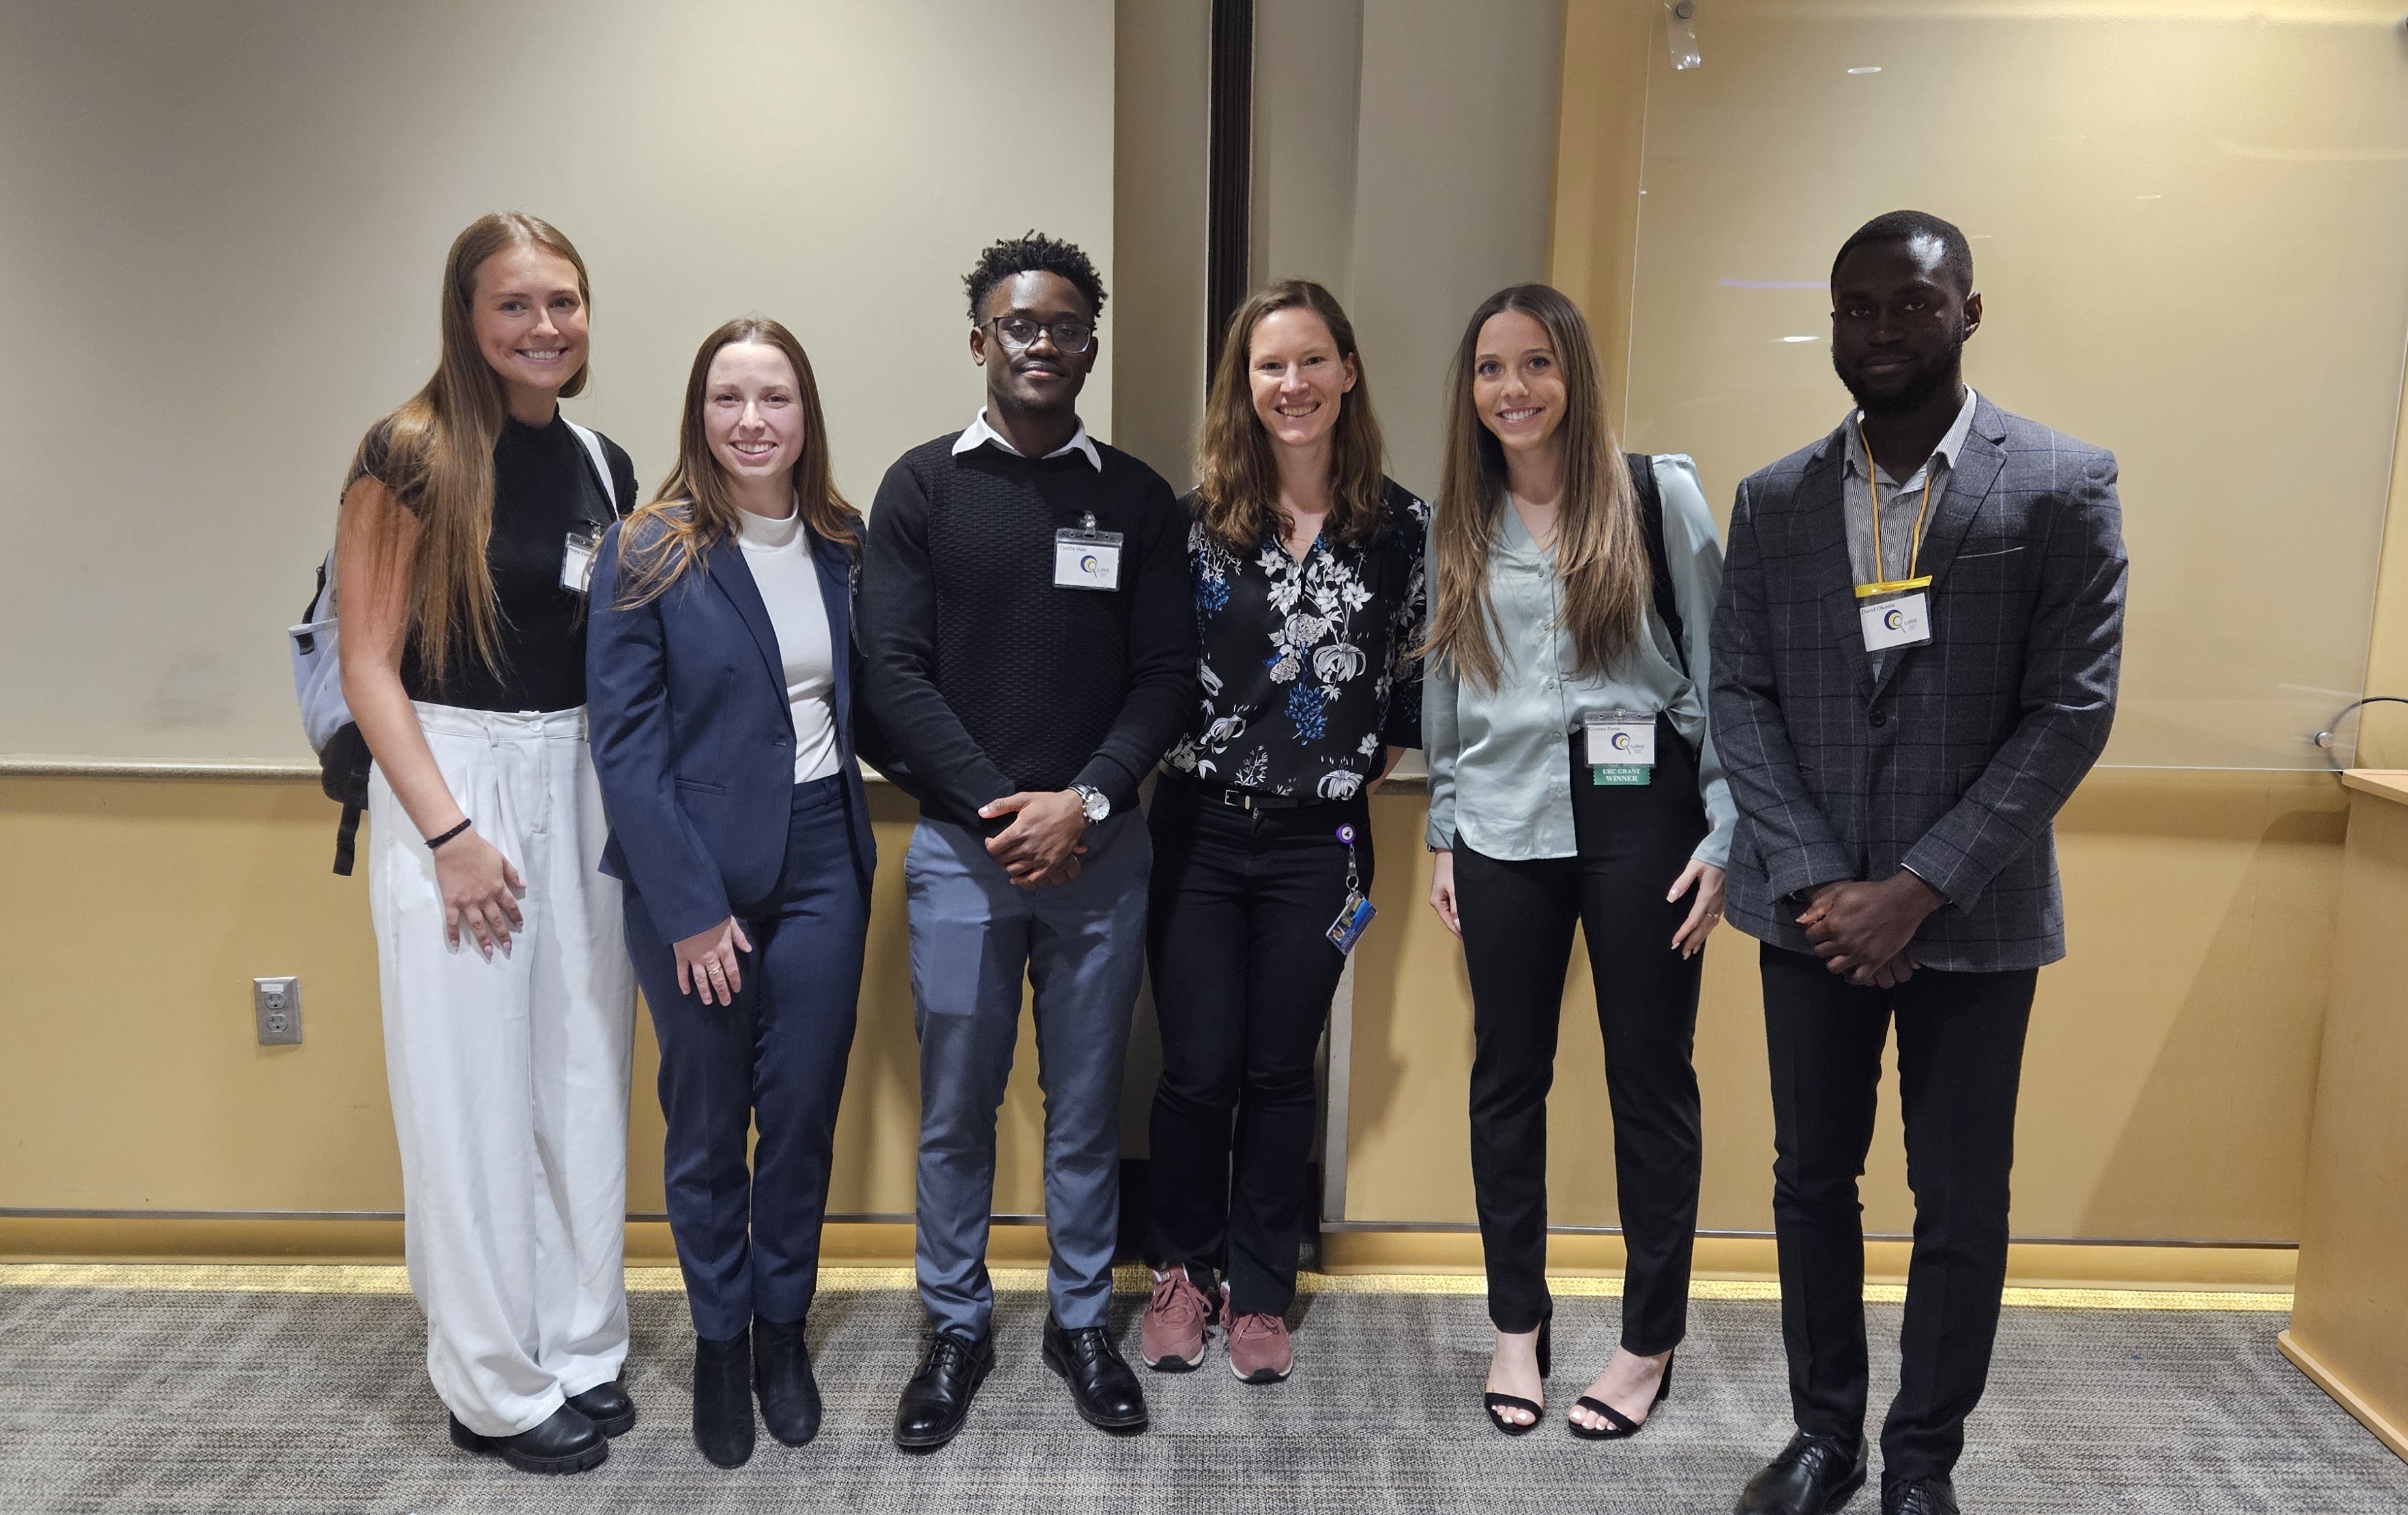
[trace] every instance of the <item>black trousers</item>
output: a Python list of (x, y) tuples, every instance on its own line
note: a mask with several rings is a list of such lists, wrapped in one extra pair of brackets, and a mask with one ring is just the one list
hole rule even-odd
[(1364, 799), (1253, 813), (1209, 801), (1194, 784), (1167, 776), (1158, 786), (1149, 818), (1154, 845), (1149, 923), (1150, 962), (1164, 1063), (1152, 1109), (1147, 1255), (1156, 1267), (1183, 1262), (1209, 1286), (1213, 1268), (1226, 1270), (1234, 1310), (1283, 1314), (1293, 1300), (1299, 1248), (1314, 1214), (1309, 1169), (1315, 1136), (1315, 1054), (1345, 960), (1326, 935), (1345, 897), (1348, 850), (1335, 836), (1341, 824), (1354, 826), (1360, 882), (1368, 892), (1372, 868)]
[(1701, 1171), (1700, 1094), (1691, 1060), (1703, 957), (1684, 960), (1670, 945), (1693, 901), (1664, 898), (1708, 830), (1691, 754), (1670, 723), (1658, 718), (1658, 765), (1650, 785), (1623, 787), (1592, 785), (1575, 736), (1572, 781), (1578, 857), (1531, 861), (1494, 860), (1458, 842), (1454, 854), (1458, 913), (1473, 1001), (1474, 1056), (1470, 1085), (1471, 1161), (1494, 1325), (1509, 1334), (1534, 1330), (1553, 1309), (1543, 1273), (1546, 1245), (1546, 1117), (1574, 926), (1585, 934), (1603, 1037), (1614, 1135), (1618, 1211), (1627, 1250), (1621, 1343), (1627, 1351), (1653, 1356), (1683, 1340)]
[(1949, 1474), (1963, 1445), (1963, 1425), (1984, 1391), (2005, 1278), (2014, 1126), (2024, 1044), (2037, 972), (1951, 973), (1925, 970), (1891, 991), (1850, 986), (1813, 957), (1766, 945), (1761, 957), (1775, 1131), (1774, 1199), (1784, 1335), (1795, 1418), (1801, 1431), (1861, 1442), (1868, 1398), (1868, 1355), (1862, 1298), (1864, 1252), (1858, 1186), (1871, 1138), (1884, 1046), (1895, 1020), (1908, 1176), (1916, 1213), (1902, 1330), (1900, 1387), (1881, 1434), (1885, 1482)]

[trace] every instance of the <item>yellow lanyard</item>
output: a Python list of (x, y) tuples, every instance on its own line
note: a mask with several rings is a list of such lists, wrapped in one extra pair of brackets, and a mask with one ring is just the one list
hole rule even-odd
[(1871, 500), (1871, 522), (1877, 583), (1856, 585), (1856, 594), (1860, 599), (1928, 587), (1930, 578), (1915, 576), (1921, 542), (1928, 517), (1936, 472), (1927, 459), (1921, 504), (1914, 528), (1905, 579), (1893, 581), (1879, 577), (1886, 573), (1885, 540), (1883, 534), (1879, 472), (1859, 416), (1857, 422), (1859, 438), (1864, 446), (1868, 469), (1868, 486)]

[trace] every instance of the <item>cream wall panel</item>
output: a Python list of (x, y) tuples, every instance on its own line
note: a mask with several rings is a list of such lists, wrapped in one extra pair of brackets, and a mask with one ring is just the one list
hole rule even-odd
[(1660, 46), (1648, 49), (1644, 186), (1634, 284), (1629, 432), (1635, 447), (1694, 453), (1718, 508), (1746, 473), (1829, 432), (1849, 406), (1829, 368), (1828, 268), (1845, 235), (1878, 212), (1911, 205), (1957, 221), (1971, 237), (1986, 320), (1965, 352), (1968, 379), (2000, 404), (2116, 452), (2132, 563), (2122, 701), (2107, 760), (2124, 765), (2325, 768), (2307, 738), (2363, 688), (2408, 317), (2408, 283), (2352, 274), (2408, 261), (2408, 63), (2396, 6), (1830, 5), (1708, 2), (1697, 18), (1703, 66), (1676, 72)]
[[(397, 1211), (400, 1198), (365, 884), (328, 874), (334, 811), (310, 785), (284, 782), (0, 779), (0, 959), (16, 964), (0, 1002), (0, 1210)], [(871, 802), (881, 856), (858, 1029), (838, 1129), (829, 1207), (838, 1214), (899, 1216), (912, 1211), (918, 1077), (900, 866), (916, 812), (907, 799), (879, 786)], [(1026, 1017), (998, 1133), (997, 1211), (1031, 1214), (1041, 1207), (1041, 1110)], [(662, 1119), (654, 1088), (658, 1060), (648, 1015), (639, 1007), (631, 1103), (629, 1208), (639, 1215), (662, 1210)], [(305, 1042), (294, 1047), (254, 1045), (250, 979), (286, 973), (303, 977)]]
[(1426, 0), (1364, 0), (1360, 98), (1348, 307), (1376, 387), (1395, 479), (1426, 498), (1437, 486), (1445, 371), (1467, 318), (1479, 301), (1507, 283), (1542, 278), (1546, 269), (1561, 21), (1556, 0), (1490, 0), (1475, 6)]
[[(570, 411), (625, 444), (647, 488), (667, 470), (685, 372), (700, 339), (729, 316), (758, 311), (791, 325), (816, 360), (839, 485), (865, 503), (896, 454), (967, 420), (980, 399), (959, 278), (983, 243), (1036, 226), (1081, 241), (1112, 278), (1114, 7), (1110, 0), (821, 0), (663, 5), (644, 0), (90, 0), (0, 7), (0, 310), (11, 359), (0, 372), (0, 527), (20, 560), (52, 565), (0, 596), (0, 646), (43, 652), (0, 660), (0, 753), (196, 761), (304, 759), (281, 639), (330, 538), (342, 469), (363, 429), (432, 371), (441, 256), (461, 226), (496, 208), (539, 212), (576, 240), (594, 276), (594, 384)], [(1099, 436), (1112, 434), (1112, 322), (1085, 411)]]
[[(2077, 794), (2059, 825), (2073, 956), (2042, 973), (2025, 1065), (2013, 1225), (2018, 1237), (2285, 1242), (2295, 1239), (2347, 810), (2333, 780), (2320, 775), (2099, 773)], [(1347, 1220), (1469, 1223), (1473, 1218), (1469, 1165), (1469, 1000), (1459, 946), (1426, 908), (1427, 857), (1418, 851), (1420, 805), (1399, 796), (1374, 802), (1383, 858), (1412, 858), (1414, 866), (1383, 868), (1379, 951), (1357, 966)], [(1700, 1225), (1705, 1231), (1769, 1231), (1772, 1140), (1755, 944), (1724, 928), (1710, 945), (1697, 1045), (1707, 1147)], [(1561, 1227), (1614, 1225), (1613, 1168), (1601, 1047), (1584, 961), (1575, 957), (1550, 1109), (1551, 1220)], [(1912, 1228), (1892, 1071), (1864, 1185), (1868, 1230), (1897, 1234)]]
[(1120, 0), (1117, 6), (1113, 219), (1117, 280), (1110, 295), (1115, 353), (1112, 397), (1113, 443), (1141, 458), (1182, 492), (1193, 483), (1192, 438), (1204, 396), (1210, 0)]

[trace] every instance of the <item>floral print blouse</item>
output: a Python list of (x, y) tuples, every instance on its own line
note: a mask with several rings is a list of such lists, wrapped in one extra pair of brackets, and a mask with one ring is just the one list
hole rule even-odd
[[(1385, 482), (1385, 528), (1368, 545), (1347, 547), (1323, 533), (1300, 560), (1288, 554), (1273, 527), (1253, 556), (1232, 554), (1196, 519), (1190, 527), (1189, 551), (1200, 642), (1200, 702), (1197, 716), (1166, 758), (1172, 770), (1214, 786), (1320, 801), (1350, 800), (1375, 774), (1383, 746), (1414, 747), (1421, 742), (1422, 667), (1414, 656), (1426, 614), (1426, 505), (1392, 482)], [(1183, 501), (1194, 519), (1201, 504), (1193, 493)]]

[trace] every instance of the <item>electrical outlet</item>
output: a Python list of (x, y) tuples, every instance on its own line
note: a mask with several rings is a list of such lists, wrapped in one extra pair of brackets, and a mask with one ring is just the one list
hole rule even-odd
[(254, 978), (254, 1004), (258, 1043), (262, 1046), (297, 1044), (303, 1042), (300, 985), (297, 976)]

